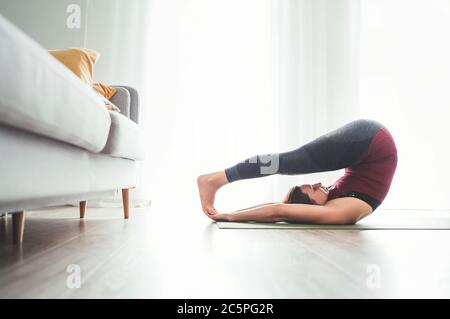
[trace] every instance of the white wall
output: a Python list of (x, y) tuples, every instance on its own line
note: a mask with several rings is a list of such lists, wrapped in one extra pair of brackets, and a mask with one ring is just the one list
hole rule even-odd
[[(24, 31), (44, 47), (48, 49), (53, 49), (64, 48), (74, 46), (83, 46), (84, 42), (84, 33), (86, 0), (0, 0), (0, 13)], [(80, 28), (68, 28), (66, 22), (68, 16), (67, 7), (71, 4), (79, 5), (82, 12)]]
[[(46, 49), (57, 49), (71, 47), (87, 47), (97, 50), (101, 55), (95, 68), (94, 73), (95, 79), (109, 83), (125, 83), (136, 86), (140, 78), (138, 72), (144, 52), (136, 45), (148, 30), (142, 15), (148, 15), (148, 8), (151, 4), (151, 0), (13, 0), (0, 0), (0, 13), (24, 31)], [(77, 5), (80, 9), (80, 28), (68, 28), (67, 21), (72, 12), (67, 12), (70, 5)]]

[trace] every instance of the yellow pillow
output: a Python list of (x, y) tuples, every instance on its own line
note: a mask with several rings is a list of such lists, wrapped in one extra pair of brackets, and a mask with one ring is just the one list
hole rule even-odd
[(96, 82), (92, 84), (92, 87), (98, 92), (106, 98), (109, 99), (115, 94), (117, 90), (115, 88), (100, 82)]
[(62, 63), (68, 68), (84, 82), (92, 86), (93, 69), (98, 57), (100, 56), (99, 53), (93, 50), (80, 48), (69, 48), (71, 49), (59, 50), (51, 50), (48, 52)]
[[(108, 100), (116, 93), (116, 89), (108, 85), (99, 82), (93, 83), (93, 72), (94, 66), (101, 54), (93, 50), (84, 48), (70, 48), (63, 50), (49, 50), (50, 54), (62, 63), (84, 82), (95, 89), (100, 94)], [(109, 110), (120, 111), (119, 108), (109, 101), (105, 101), (105, 105)]]
[(96, 82), (92, 84), (92, 87), (105, 98), (104, 100), (106, 108), (109, 110), (114, 111), (120, 112), (120, 109), (114, 104), (109, 101), (109, 100), (117, 91), (115, 88), (100, 82)]

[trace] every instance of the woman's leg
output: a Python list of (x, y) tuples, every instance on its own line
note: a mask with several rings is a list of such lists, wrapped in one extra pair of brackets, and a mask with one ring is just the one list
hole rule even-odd
[(358, 164), (364, 157), (367, 153), (370, 143), (373, 137), (383, 126), (375, 121), (365, 120), (359, 120), (350, 123), (342, 127), (320, 137), (292, 151), (276, 154), (268, 154), (255, 156), (224, 170), (229, 182), (245, 179), (262, 177), (275, 174), (292, 175), (296, 175), (338, 170)]

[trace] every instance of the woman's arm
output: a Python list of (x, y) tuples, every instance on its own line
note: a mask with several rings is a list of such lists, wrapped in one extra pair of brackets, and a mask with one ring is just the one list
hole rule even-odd
[(253, 206), (235, 211), (235, 213), (249, 210), (270, 205), (277, 204), (277, 202), (269, 202), (267, 203), (261, 204)]
[[(266, 203), (257, 205), (242, 209), (237, 210), (232, 213), (233, 214), (239, 213), (240, 212), (247, 211), (258, 208), (270, 205), (277, 204), (276, 202), (270, 202)], [(207, 213), (207, 217), (208, 216), (211, 218), (213, 218), (213, 216), (224, 215), (226, 214), (217, 213), (215, 214)], [(228, 213), (227, 215), (229, 215)]]
[(229, 214), (218, 214), (209, 216), (214, 220), (219, 221), (230, 221), (234, 222), (245, 221), (268, 222), (276, 222), (283, 221), (313, 224), (353, 224), (357, 222), (362, 214), (362, 209), (366, 209), (360, 206), (358, 202), (348, 201), (333, 202), (333, 204), (323, 206), (317, 205), (276, 203), (239, 211)]
[(257, 207), (241, 210), (235, 212), (229, 213), (221, 213), (214, 215), (209, 216), (214, 220), (217, 221), (231, 221), (235, 222), (242, 221), (272, 222), (282, 221), (277, 214), (280, 203), (272, 203), (274, 204), (265, 205)]
[(300, 204), (290, 204), (276, 203), (254, 208), (252, 208), (235, 212), (230, 214), (222, 214), (212, 215), (211, 218), (217, 221), (223, 220), (224, 221), (231, 221), (235, 222), (244, 221), (269, 222), (289, 221), (293, 222), (310, 223), (320, 223), (326, 220), (324, 217), (332, 213), (324, 206)]

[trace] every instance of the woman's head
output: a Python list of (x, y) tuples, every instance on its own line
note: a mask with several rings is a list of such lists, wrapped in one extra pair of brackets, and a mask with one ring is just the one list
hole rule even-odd
[(302, 186), (297, 186), (291, 189), (286, 201), (288, 203), (298, 203), (318, 205), (323, 205), (327, 202), (328, 198), (328, 190), (324, 187), (323, 187), (321, 183), (317, 183), (312, 185), (308, 184), (300, 185)]

